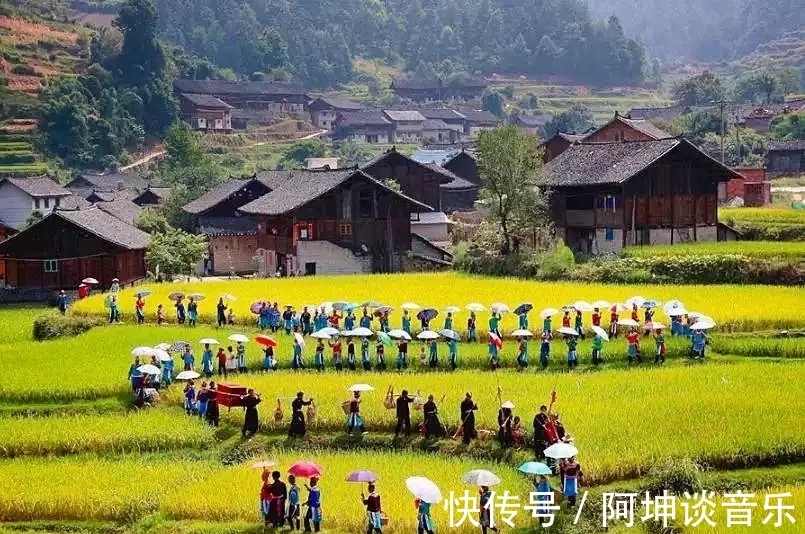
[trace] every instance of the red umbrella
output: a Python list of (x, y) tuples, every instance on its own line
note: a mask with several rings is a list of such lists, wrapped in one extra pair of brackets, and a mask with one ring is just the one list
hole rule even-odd
[(502, 349), (502, 341), (499, 336), (498, 336), (494, 333), (489, 332), (491, 333), (489, 333), (490, 340), (499, 348), (497, 349)]
[(319, 477), (322, 475), (322, 469), (315, 463), (311, 461), (298, 461), (290, 466), (288, 473), (298, 477), (304, 478)]
[(268, 347), (277, 347), (277, 342), (272, 337), (265, 335), (256, 335), (255, 340), (258, 344)]

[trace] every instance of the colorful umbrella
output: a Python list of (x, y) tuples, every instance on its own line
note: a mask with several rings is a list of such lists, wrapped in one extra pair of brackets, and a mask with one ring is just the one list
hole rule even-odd
[(447, 339), (456, 341), (460, 341), (461, 337), (459, 333), (451, 329), (443, 329), (439, 331), (439, 335)]
[(156, 349), (166, 351), (170, 351), (172, 347), (170, 344), (166, 343), (162, 342), (164, 343), (160, 343), (153, 348)]
[(245, 343), (249, 341), (249, 339), (246, 335), (237, 333), (231, 335), (226, 338), (230, 341), (241, 343)]
[(438, 339), (439, 335), (437, 332), (430, 330), (426, 330), (421, 332), (416, 336), (416, 338), (422, 340), (433, 340)]
[(390, 314), (393, 312), (393, 308), (390, 306), (384, 305), (377, 308), (374, 313), (378, 317), (383, 315), (384, 314)]
[(468, 311), (477, 312), (481, 312), (486, 310), (485, 306), (479, 303), (470, 303), (465, 307)]
[(715, 324), (712, 322), (699, 320), (690, 326), (691, 330), (706, 330), (714, 328)]
[(541, 318), (545, 319), (549, 317), (551, 317), (558, 314), (559, 312), (557, 309), (553, 308), (547, 308), (542, 310), (539, 314)]
[(386, 346), (391, 346), (393, 343), (391, 337), (386, 333), (381, 331), (377, 331), (376, 334), (381, 343)]
[(184, 352), (187, 348), (192, 346), (187, 342), (183, 341), (176, 341), (178, 342), (174, 342), (171, 346), (171, 350), (175, 352)]
[(298, 461), (290, 466), (288, 473), (298, 477), (305, 478), (320, 477), (323, 472), (322, 468), (312, 461)]
[(669, 317), (680, 317), (688, 314), (687, 310), (684, 310), (686, 309), (680, 307), (680, 308), (671, 309), (665, 313)]
[(151, 375), (161, 375), (161, 369), (155, 365), (149, 364), (145, 364), (147, 365), (142, 365), (136, 368), (138, 371), (144, 374)]
[(418, 305), (418, 304), (410, 302), (402, 304), (401, 308), (405, 310), (418, 310), (422, 308)]
[(627, 311), (631, 309), (624, 304), (620, 303), (616, 303), (610, 306), (610, 312), (617, 313)]
[(406, 487), (417, 499), (430, 504), (438, 504), (442, 499), (442, 495), (440, 490), (434, 482), (422, 476), (413, 476), (405, 480)]
[(277, 347), (277, 341), (271, 337), (266, 335), (261, 334), (254, 337), (255, 342), (261, 345), (268, 347)]
[(511, 336), (516, 338), (519, 337), (528, 337), (533, 336), (533, 333), (528, 330), (524, 329), (519, 329), (512, 332), (511, 331)]
[(154, 349), (150, 347), (141, 346), (133, 349), (130, 355), (137, 357), (150, 357), (154, 355)]
[(671, 311), (679, 309), (684, 309), (684, 305), (682, 301), (675, 299), (666, 302), (663, 306), (663, 310), (666, 315)]
[(557, 331), (562, 334), (566, 335), (577, 336), (579, 335), (578, 331), (574, 330), (573, 328), (567, 327), (560, 327)]
[(374, 473), (368, 470), (356, 470), (348, 474), (346, 478), (346, 482), (371, 483), (375, 482), (379, 479)]
[(255, 314), (259, 314), (261, 309), (264, 304), (268, 304), (264, 301), (255, 301), (257, 302), (253, 302), (250, 306), (250, 309), (251, 313)]
[(497, 335), (494, 333), (490, 332), (489, 335), (490, 341), (497, 346), (498, 349), (502, 349), (503, 344), (501, 338)]
[(194, 371), (182, 371), (176, 376), (176, 380), (189, 380), (196, 379), (200, 377), (200, 374)]
[(533, 309), (533, 305), (529, 303), (523, 303), (516, 307), (513, 313), (517, 315), (520, 315), (527, 314)]
[(463, 483), (478, 486), (493, 486), (501, 483), (501, 479), (491, 471), (480, 469), (468, 471), (462, 478)]
[(607, 333), (604, 329), (599, 326), (593, 325), (591, 329), (597, 336), (601, 337), (604, 341), (609, 341), (609, 338)]
[(255, 469), (264, 469), (273, 467), (279, 464), (275, 461), (269, 460), (265, 460), (263, 461), (259, 461), (251, 465), (250, 468)]
[(294, 337), (295, 341), (299, 344), (302, 349), (304, 349), (306, 345), (305, 342), (304, 337), (299, 333), (294, 333)]
[(370, 329), (363, 327), (357, 327), (359, 328), (355, 328), (352, 332), (354, 336), (361, 337), (369, 337), (373, 335), (373, 333)]
[(326, 327), (317, 331), (317, 333), (326, 334), (331, 336), (335, 336), (339, 335), (339, 330), (333, 327)]
[(552, 470), (548, 466), (543, 463), (532, 461), (526, 462), (519, 466), (518, 470), (523, 473), (533, 475), (541, 475), (548, 476), (553, 474)]
[(99, 284), (99, 281), (96, 279), (91, 277), (87, 277), (82, 280), (83, 285), (84, 284), (91, 285)]
[(143, 298), (148, 296), (152, 294), (152, 291), (148, 289), (141, 289), (134, 293), (135, 298)]
[(579, 301), (574, 302), (572, 306), (575, 310), (583, 312), (589, 312), (593, 311), (594, 307), (589, 303), (580, 299)]
[(428, 321), (432, 320), (438, 316), (438, 311), (433, 308), (428, 308), (418, 312), (416, 317), (420, 320), (424, 320)]
[(412, 339), (410, 335), (405, 331), (400, 329), (395, 329), (388, 332), (387, 335), (392, 338), (398, 339), (402, 339), (410, 341)]
[(544, 453), (545, 457), (557, 459), (570, 458), (578, 455), (578, 449), (571, 444), (559, 442), (552, 445), (545, 449)]
[(343, 330), (341, 331), (340, 331), (339, 335), (345, 337), (352, 337), (356, 336), (354, 330)]
[(641, 296), (633, 296), (626, 300), (625, 304), (630, 308), (636, 305), (637, 307), (641, 307), (646, 300), (648, 300)]
[(347, 388), (347, 391), (354, 392), (365, 392), (374, 391), (374, 388), (370, 385), (363, 383), (357, 383)]
[(640, 307), (646, 309), (653, 309), (659, 307), (661, 304), (661, 302), (656, 300), (647, 300), (641, 304)]
[(212, 338), (204, 338), (199, 341), (199, 344), (206, 345), (218, 345), (220, 344), (216, 339)]
[(184, 293), (179, 291), (174, 291), (169, 294), (168, 297), (169, 300), (180, 300), (184, 298)]

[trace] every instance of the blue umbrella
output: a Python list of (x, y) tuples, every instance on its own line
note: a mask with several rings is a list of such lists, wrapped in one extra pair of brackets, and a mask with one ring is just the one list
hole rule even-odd
[(186, 348), (191, 346), (188, 342), (182, 341), (179, 341), (175, 342), (171, 345), (170, 350), (174, 352), (183, 352), (187, 349)]
[(546, 465), (540, 462), (530, 461), (531, 462), (526, 462), (519, 466), (518, 470), (523, 473), (533, 475), (543, 475), (547, 476), (553, 474), (552, 470)]
[(514, 311), (515, 316), (516, 315), (520, 315), (529, 313), (533, 308), (533, 305), (529, 303), (523, 303), (518, 306)]
[(654, 300), (646, 300), (641, 306), (641, 308), (647, 309), (651, 309), (659, 307), (662, 304), (658, 301)]
[(432, 320), (438, 316), (438, 310), (432, 308), (428, 308), (420, 311), (417, 315), (417, 319), (421, 320), (425, 320), (429, 321)]
[(351, 304), (347, 302), (339, 301), (341, 302), (334, 302), (332, 305), (333, 310), (340, 311), (342, 311), (350, 309)]

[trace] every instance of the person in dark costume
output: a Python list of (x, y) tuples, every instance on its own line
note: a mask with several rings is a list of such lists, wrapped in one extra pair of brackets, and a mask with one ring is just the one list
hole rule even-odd
[(511, 447), (513, 443), (512, 426), (512, 422), (513, 418), (512, 409), (504, 404), (499, 410), (497, 420), (499, 426), (498, 435), (498, 439), (501, 447), (505, 449)]
[(302, 410), (304, 406), (312, 405), (313, 397), (306, 401), (303, 400), (303, 392), (297, 392), (296, 398), (291, 402), (292, 409), (292, 413), (289, 434), (290, 437), (304, 437), (306, 433), (306, 423), (304, 414)]
[(487, 534), (488, 530), (490, 530), (496, 533), (499, 532), (497, 527), (493, 524), (493, 509), (491, 500), (493, 495), (488, 486), (482, 486), (479, 491), (480, 495), (479, 502), (479, 521), (481, 528), (482, 534)]
[(438, 409), (433, 396), (429, 394), (427, 402), (423, 405), (423, 409), (425, 430), (425, 439), (429, 439), (433, 437), (438, 438), (445, 437), (444, 429), (438, 417)]
[(410, 436), (411, 425), (410, 418), (410, 405), (414, 399), (408, 396), (408, 391), (404, 389), (396, 400), (396, 412), (397, 422), (395, 430), (395, 438), (399, 436), (400, 432), (403, 432), (406, 437)]
[(219, 298), (216, 308), (217, 324), (219, 328), (226, 324), (227, 321), (226, 316), (227, 305), (223, 303), (223, 298)]
[(548, 423), (548, 411), (547, 406), (541, 404), (539, 411), (536, 415), (533, 422), (534, 434), (534, 444), (535, 458), (538, 460), (544, 458), (544, 451), (548, 445), (547, 440), (546, 427)]
[(217, 392), (215, 382), (210, 382), (207, 393), (207, 409), (205, 415), (206, 422), (214, 427), (218, 427), (220, 419), (220, 410), (217, 401)]
[(282, 527), (285, 522), (285, 504), (288, 496), (286, 484), (279, 479), (281, 475), (279, 471), (275, 471), (270, 474), (273, 481), (269, 487), (270, 504), (267, 516), (267, 521), (275, 528)]
[(474, 403), (472, 399), (472, 394), (468, 392), (460, 405), (460, 410), (462, 425), (463, 440), (464, 444), (469, 444), (471, 440), (477, 437), (477, 434), (475, 426), (475, 412), (478, 408), (477, 404)]
[(257, 406), (261, 401), (260, 395), (258, 393), (256, 396), (253, 389), (249, 389), (246, 396), (241, 397), (241, 402), (245, 409), (245, 413), (244, 422), (242, 430), (242, 435), (244, 438), (253, 436), (257, 432), (259, 425)]

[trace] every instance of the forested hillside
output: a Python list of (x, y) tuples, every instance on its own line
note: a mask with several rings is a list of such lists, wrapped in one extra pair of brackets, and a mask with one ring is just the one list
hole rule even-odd
[(638, 42), (625, 36), (617, 19), (596, 22), (591, 17), (583, 0), (548, 0), (537, 3), (500, 0), (293, 0), (157, 0), (160, 38), (194, 54), (207, 58), (220, 67), (227, 67), (244, 76), (257, 71), (290, 72), (309, 87), (325, 87), (348, 81), (353, 77), (352, 59), (356, 56), (381, 59), (389, 63), (402, 63), (411, 73), (448, 75), (457, 72), (506, 73), (531, 76), (557, 75), (580, 83), (629, 85), (641, 82), (646, 61), (643, 48)]
[(668, 58), (682, 57), (704, 61), (716, 61), (739, 58), (754, 51), (758, 46), (778, 38), (784, 34), (805, 27), (805, 8), (801, 0), (679, 0), (672, 2), (661, 0), (588, 0), (591, 10), (599, 16), (605, 17), (614, 14), (620, 18), (626, 31), (641, 38), (653, 55)]

